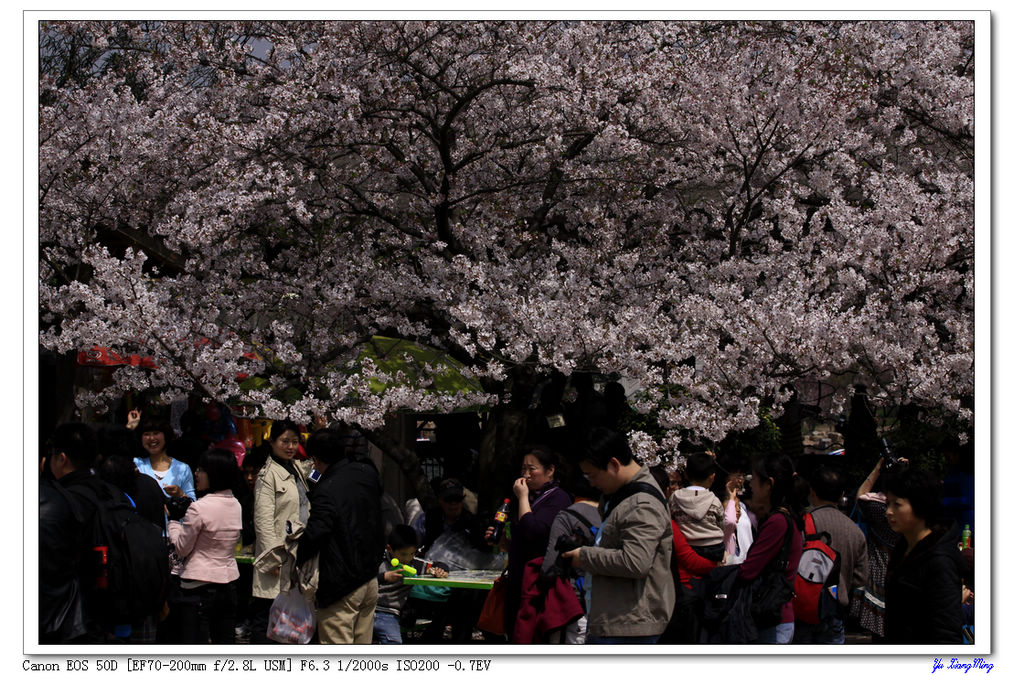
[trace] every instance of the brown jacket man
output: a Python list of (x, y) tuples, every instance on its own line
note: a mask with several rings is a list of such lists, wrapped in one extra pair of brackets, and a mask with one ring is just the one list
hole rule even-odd
[[(588, 614), (589, 642), (656, 642), (670, 621), (675, 601), (675, 587), (669, 565), (672, 552), (672, 529), (667, 505), (649, 471), (635, 462), (624, 437), (609, 430), (593, 429), (584, 458), (579, 464), (592, 486), (602, 491), (604, 496), (599, 506), (604, 518), (595, 547), (584, 547), (562, 554), (591, 577), (590, 604)], [(630, 490), (630, 484), (638, 484), (647, 491), (636, 492), (616, 503), (615, 497)]]

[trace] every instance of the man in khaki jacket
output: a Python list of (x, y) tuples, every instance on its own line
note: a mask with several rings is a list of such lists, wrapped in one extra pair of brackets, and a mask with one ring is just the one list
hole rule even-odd
[(593, 429), (580, 466), (592, 486), (602, 491), (604, 497), (600, 504), (603, 521), (595, 546), (578, 548), (562, 555), (591, 577), (588, 617), (589, 644), (657, 643), (671, 617), (675, 601), (675, 588), (670, 566), (673, 542), (670, 516), (664, 496), (648, 470), (635, 462), (625, 437), (608, 429)]

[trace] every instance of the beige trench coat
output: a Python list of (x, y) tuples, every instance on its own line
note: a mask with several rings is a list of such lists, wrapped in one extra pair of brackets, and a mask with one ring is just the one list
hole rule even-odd
[[(272, 457), (267, 462), (258, 475), (254, 494), (255, 562), (254, 566), (252, 595), (257, 598), (274, 599), (281, 590), (281, 576), (272, 572), (281, 569), (286, 557), (286, 523), (291, 521), (293, 532), (305, 525), (299, 521), (299, 496), (296, 478)], [(306, 474), (308, 463), (296, 460), (295, 464), (298, 480), (306, 487)]]

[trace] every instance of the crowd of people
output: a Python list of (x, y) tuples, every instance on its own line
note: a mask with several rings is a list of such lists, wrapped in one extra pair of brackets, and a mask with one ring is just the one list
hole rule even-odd
[[(574, 463), (543, 444), (521, 448), (519, 475), (509, 487), (510, 515), (504, 528), (478, 515), (478, 496), (454, 476), (434, 482), (435, 506), (423, 509), (415, 499), (401, 507), (384, 493), (378, 470), (342, 429), (320, 428), (306, 436), (292, 421), (275, 421), (263, 445), (242, 455), (211, 442), (184, 461), (173, 456), (175, 435), (169, 424), (131, 414), (127, 429), (68, 422), (54, 430), (41, 456), (39, 640), (43, 643), (268, 643), (278, 634), (278, 600), (284, 595), (299, 595), (313, 610), (312, 624), (295, 629), (304, 639), (326, 644), (401, 644), (410, 632), (418, 642), (508, 641), (513, 643), (578, 644), (844, 643), (848, 625), (882, 643), (951, 644), (974, 640), (972, 551), (957, 522), (946, 520), (939, 479), (904, 462), (878, 463), (855, 494), (855, 508), (843, 510), (848, 487), (841, 469), (824, 463), (801, 477), (789, 456), (765, 453), (746, 463), (697, 451), (674, 473), (638, 464), (624, 435), (610, 428), (591, 428)], [(494, 591), (406, 585), (407, 575), (446, 577), (464, 568), (503, 568)], [(833, 562), (815, 578), (808, 556), (821, 552)], [(109, 531), (129, 532), (130, 555), (123, 555)], [(236, 562), (242, 548), (253, 549), (249, 560)]]

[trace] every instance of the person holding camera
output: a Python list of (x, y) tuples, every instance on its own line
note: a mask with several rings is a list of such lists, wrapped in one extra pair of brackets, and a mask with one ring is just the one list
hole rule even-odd
[(886, 610), (884, 585), (890, 553), (902, 537), (889, 526), (886, 515), (886, 496), (883, 485), (892, 473), (902, 470), (908, 463), (906, 458), (893, 459), (889, 464), (882, 456), (857, 491), (856, 508), (866, 526), (866, 538), (868, 558), (868, 575), (864, 585), (854, 589), (850, 596), (850, 612), (863, 628), (872, 634), (874, 642), (882, 641), (884, 634), (884, 618)]
[[(797, 506), (794, 499), (795, 470), (790, 458), (781, 453), (770, 453), (755, 458), (751, 477), (749, 507), (757, 515), (759, 526), (756, 538), (739, 568), (738, 576), (740, 581), (749, 583), (760, 577), (781, 559), (785, 560), (784, 574), (790, 586), (794, 581), (802, 551), (803, 542)], [(758, 636), (756, 642), (764, 644), (788, 644), (792, 642), (795, 622), (791, 596), (781, 607), (777, 623), (757, 626)]]
[(667, 502), (650, 471), (636, 462), (625, 436), (608, 429), (598, 428), (590, 430), (580, 467), (591, 485), (604, 493), (600, 510), (604, 519), (594, 545), (586, 545), (561, 554), (591, 576), (591, 598), (588, 616), (588, 644), (656, 644), (669, 623), (675, 601), (675, 587), (670, 565), (673, 543), (671, 522)]

